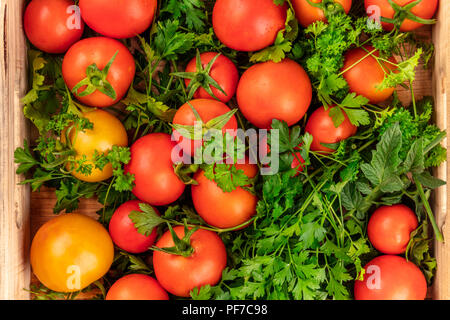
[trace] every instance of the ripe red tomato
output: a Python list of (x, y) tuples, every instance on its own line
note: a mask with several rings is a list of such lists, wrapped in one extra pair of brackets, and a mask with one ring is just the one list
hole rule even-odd
[[(79, 96), (87, 87), (83, 86), (78, 89), (76, 96), (79, 101), (89, 106), (98, 107), (107, 107), (116, 103), (121, 100), (128, 90), (133, 80), (135, 73), (135, 62), (133, 57), (127, 48), (120, 42), (113, 39), (102, 37), (95, 37), (81, 40), (72, 46), (65, 55), (62, 66), (62, 71), (63, 77), (69, 89), (72, 91), (77, 84), (84, 79), (89, 78), (91, 83), (108, 81), (116, 93), (116, 100), (97, 89), (91, 94), (84, 96)], [(115, 54), (117, 54), (106, 76), (101, 72), (113, 58)], [(95, 64), (99, 71), (87, 74), (88, 67)]]
[(150, 27), (154, 17), (157, 6), (157, 0), (80, 0), (79, 4), (82, 16), (87, 25), (95, 31), (108, 37), (120, 39), (130, 38), (140, 34)]
[(106, 300), (169, 300), (169, 297), (167, 293), (161, 286), (156, 279), (144, 274), (130, 274), (121, 278), (114, 283), (109, 290), (106, 296)]
[[(198, 229), (190, 238), (190, 244), (193, 249), (193, 253), (188, 257), (155, 251), (153, 255), (153, 262), (156, 278), (165, 290), (172, 294), (182, 297), (189, 297), (191, 290), (207, 285), (215, 285), (221, 280), (223, 270), (226, 266), (227, 258), (226, 250), (225, 246), (220, 238), (216, 233), (202, 229)], [(174, 247), (174, 243), (171, 233), (167, 230), (156, 244), (157, 247), (162, 248)], [(178, 226), (173, 229), (180, 239), (184, 237), (184, 227)]]
[(80, 39), (84, 30), (84, 24), (79, 15), (75, 10), (74, 2), (70, 0), (32, 0), (28, 5), (25, 11), (24, 18), (24, 29), (27, 36), (31, 43), (39, 49), (48, 53), (58, 54), (66, 52), (70, 46)]
[(71, 213), (58, 216), (45, 223), (38, 231), (34, 237), (31, 247), (30, 259), (33, 272), (42, 283), (51, 290), (59, 292), (75, 292), (85, 288), (105, 275), (110, 268), (114, 257), (114, 248), (113, 243), (107, 231), (100, 223), (89, 217), (84, 215)]
[[(210, 87), (215, 97), (217, 97), (221, 102), (226, 103), (230, 101), (235, 94), (239, 78), (239, 74), (237, 69), (233, 62), (228, 58), (221, 54), (214, 63), (210, 72), (209, 75), (216, 81), (226, 94), (224, 94), (220, 91), (212, 86)], [(203, 68), (207, 67), (208, 63), (216, 57), (219, 54), (215, 52), (205, 52), (200, 55), (200, 58)], [(200, 87), (194, 94), (194, 98), (199, 99), (201, 98), (206, 99), (214, 99), (204, 88)], [(193, 58), (188, 64), (185, 71), (188, 72), (197, 72), (196, 62), (196, 58)], [(189, 86), (191, 80), (185, 79), (186, 86)]]
[[(196, 121), (194, 113), (190, 105), (192, 105), (198, 113), (204, 124), (213, 119), (223, 115), (231, 111), (228, 106), (223, 103), (216, 100), (206, 99), (197, 99), (189, 102), (180, 107), (176, 113), (173, 120), (173, 124), (193, 126)], [(202, 145), (202, 140), (192, 140), (182, 136), (176, 129), (173, 133), (174, 140), (178, 142), (179, 147), (183, 150), (184, 154), (190, 155), (194, 155), (195, 150)], [(221, 130), (225, 134), (227, 130), (234, 130), (229, 132), (232, 136), (236, 136), (237, 122), (236, 117), (233, 115), (229, 121), (225, 125)]]
[(313, 113), (309, 118), (305, 130), (313, 136), (313, 141), (310, 149), (313, 151), (325, 153), (332, 153), (334, 150), (323, 145), (320, 143), (331, 144), (337, 143), (350, 137), (356, 134), (358, 128), (351, 123), (346, 114), (344, 114), (345, 118), (344, 122), (337, 128), (335, 127), (332, 119), (329, 114), (333, 107), (331, 107), (327, 110), (322, 106), (313, 112)]
[[(385, 18), (392, 19), (394, 18), (395, 11), (389, 3), (388, 0), (365, 0), (365, 7), (368, 14), (376, 14), (377, 10), (380, 10), (380, 15)], [(437, 11), (439, 0), (423, 0), (411, 9), (411, 13), (420, 18), (425, 19), (431, 19)], [(407, 19), (405, 19), (400, 27), (400, 31), (405, 32), (411, 31), (423, 26), (423, 24)], [(411, 3), (416, 0), (394, 0), (392, 1), (402, 7)], [(385, 22), (381, 22), (382, 26), (385, 30), (391, 31), (394, 27), (394, 25), (390, 23)], [(373, 8), (371, 11), (371, 7)]]
[[(387, 88), (383, 90), (376, 89), (382, 83), (386, 75), (386, 73), (392, 70), (397, 70), (395, 66), (389, 63), (381, 63), (381, 66), (374, 57), (367, 54), (375, 49), (370, 46), (365, 46), (366, 51), (361, 48), (349, 50), (345, 55), (344, 67), (341, 69), (344, 71), (343, 76), (349, 85), (350, 91), (363, 96), (369, 99), (370, 103), (375, 104), (380, 103), (388, 99), (394, 92), (395, 88)], [(395, 64), (396, 60), (392, 57), (388, 60)], [(372, 54), (378, 57), (380, 52), (376, 51)]]
[(257, 64), (249, 68), (242, 76), (237, 88), (237, 99), (239, 107), (245, 118), (254, 125), (259, 128), (269, 129), (273, 119), (284, 120), (289, 126), (293, 125), (303, 118), (309, 107), (312, 99), (312, 88), (310, 80), (304, 69), (297, 63), (289, 59), (286, 59), (279, 63), (267, 62)]
[(379, 251), (385, 254), (401, 254), (405, 253), (408, 244), (410, 240), (410, 235), (418, 226), (418, 220), (416, 214), (411, 209), (404, 205), (398, 204), (399, 205), (386, 206), (382, 206), (375, 211), (370, 218), (368, 225), (368, 237), (373, 246)]
[[(141, 211), (139, 204), (143, 202), (136, 200), (131, 200), (121, 205), (114, 213), (109, 224), (109, 232), (114, 243), (120, 248), (131, 253), (142, 253), (148, 250), (155, 242), (157, 235), (157, 231), (155, 227), (150, 235), (146, 236), (138, 232), (133, 222), (129, 216), (132, 211)], [(153, 208), (158, 215), (159, 215), (158, 209)]]
[[(197, 212), (209, 225), (224, 229), (238, 226), (249, 220), (252, 216), (256, 214), (256, 206), (259, 199), (250, 192), (240, 187), (230, 192), (224, 192), (215, 182), (210, 180), (205, 176), (203, 171), (199, 171), (194, 176), (194, 180), (198, 182), (198, 185), (192, 185), (191, 192), (194, 205)], [(250, 178), (256, 177), (258, 171), (258, 166), (251, 164), (235, 164), (236, 168), (243, 171)]]
[(297, 169), (297, 171), (296, 176), (298, 176), (302, 171), (303, 173), (304, 168), (302, 164), (306, 163), (302, 157), (300, 152), (296, 152), (294, 155), (294, 158), (292, 162), (291, 167), (293, 169)]
[(356, 300), (424, 300), (427, 293), (427, 282), (421, 270), (412, 262), (408, 262), (405, 258), (393, 255), (382, 255), (369, 262), (364, 268), (366, 271), (363, 281), (357, 280), (354, 285), (354, 295)]
[(171, 139), (170, 135), (163, 133), (152, 133), (137, 140), (131, 147), (131, 160), (125, 167), (125, 172), (135, 175), (135, 185), (132, 192), (139, 199), (155, 206), (162, 206), (167, 205), (175, 201), (181, 196), (185, 189), (185, 185), (178, 177), (174, 171), (172, 159), (172, 151), (176, 145)]
[(273, 44), (279, 31), (284, 29), (287, 15), (287, 9), (286, 5), (280, 6), (274, 4), (273, 0), (217, 0), (214, 7), (212, 16), (213, 22), (213, 27), (216, 35), (220, 41), (230, 48), (239, 51), (257, 51)]
[[(327, 20), (323, 11), (323, 10), (310, 5), (307, 0), (292, 0), (292, 4), (298, 21), (304, 27), (308, 26), (314, 22), (319, 21), (327, 22)], [(341, 5), (346, 13), (350, 11), (352, 4), (352, 0), (335, 0), (334, 2)], [(323, 0), (313, 0), (310, 2), (317, 3), (321, 3)]]

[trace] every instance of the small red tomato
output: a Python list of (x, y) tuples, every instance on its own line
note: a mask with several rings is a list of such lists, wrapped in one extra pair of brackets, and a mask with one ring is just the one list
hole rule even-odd
[[(196, 185), (192, 185), (191, 190), (194, 206), (198, 214), (210, 225), (220, 228), (232, 228), (243, 224), (256, 214), (256, 207), (258, 199), (255, 195), (241, 187), (229, 192), (224, 192), (215, 182), (208, 179), (205, 175), (203, 171), (199, 171), (194, 176), (194, 180), (199, 183)], [(251, 164), (235, 164), (236, 168), (244, 171), (244, 174), (251, 178), (255, 177), (258, 172), (258, 166)]]
[[(216, 100), (208, 99), (197, 99), (189, 102), (180, 107), (176, 113), (173, 120), (173, 124), (189, 126), (194, 126), (195, 122), (197, 121), (192, 107), (198, 112), (204, 126), (211, 120), (225, 114), (231, 111), (229, 107), (223, 103)], [(196, 149), (202, 145), (202, 140), (191, 140), (181, 135), (177, 130), (173, 130), (173, 134), (174, 140), (178, 142), (178, 146), (183, 150), (183, 153), (188, 155), (193, 156)], [(229, 132), (232, 136), (236, 136), (237, 122), (236, 117), (233, 115), (227, 123), (222, 128), (223, 135), (229, 130)]]
[[(297, 18), (300, 23), (303, 27), (306, 27), (313, 23), (317, 21), (327, 22), (325, 15), (323, 10), (319, 8), (313, 6), (308, 3), (308, 0), (293, 0), (292, 3)], [(350, 11), (352, 4), (352, 0), (335, 0), (333, 6), (341, 5), (346, 14)], [(322, 0), (311, 0), (312, 3), (322, 3)]]
[(306, 72), (299, 64), (289, 59), (285, 59), (277, 64), (271, 61), (257, 64), (249, 68), (242, 76), (238, 85), (237, 94), (237, 99), (239, 107), (245, 118), (254, 125), (259, 128), (267, 129), (271, 127), (272, 121), (275, 119), (282, 121), (286, 121), (289, 126), (293, 125), (302, 119), (309, 107), (312, 99), (312, 88), (310, 80)]
[(80, 39), (84, 30), (84, 24), (73, 1), (69, 0), (32, 0), (28, 5), (25, 11), (24, 18), (24, 29), (27, 36), (31, 43), (39, 49), (48, 53), (58, 54), (66, 52), (70, 46)]
[[(92, 93), (84, 92), (88, 88), (87, 84), (79, 87), (76, 91), (75, 95), (79, 101), (89, 106), (96, 107), (108, 107), (120, 101), (127, 92), (131, 85), (135, 74), (135, 61), (129, 50), (120, 42), (113, 39), (102, 37), (93, 37), (84, 39), (74, 44), (67, 52), (64, 58), (62, 66), (62, 72), (64, 80), (71, 92), (83, 80), (89, 82), (90, 86), (94, 89)], [(105, 83), (109, 83), (115, 94), (115, 100), (113, 95), (101, 91), (100, 87), (106, 88)], [(104, 68), (115, 58), (109, 70)]]
[(365, 270), (364, 279), (355, 281), (354, 288), (354, 296), (356, 300), (424, 300), (427, 293), (427, 283), (425, 277), (419, 268), (413, 262), (408, 262), (405, 258), (393, 255), (382, 255), (369, 262), (364, 268)]
[[(189, 297), (191, 291), (195, 288), (199, 288), (206, 285), (214, 285), (218, 283), (222, 277), (222, 273), (226, 266), (227, 258), (225, 245), (216, 233), (202, 229), (200, 229), (193, 233), (190, 239), (190, 245), (194, 252), (188, 257), (155, 251), (153, 255), (153, 262), (155, 274), (159, 282), (169, 293), (182, 297)], [(171, 234), (168, 230), (155, 245), (159, 248), (168, 248), (174, 246), (174, 242)], [(181, 240), (184, 236), (184, 227), (178, 226), (173, 229)]]
[(114, 283), (109, 290), (106, 296), (106, 300), (169, 300), (169, 297), (167, 293), (155, 279), (149, 276), (141, 274), (130, 274), (121, 278)]
[(354, 135), (357, 131), (357, 127), (351, 123), (346, 114), (344, 122), (337, 128), (335, 127), (332, 119), (329, 114), (333, 107), (326, 110), (323, 106), (314, 111), (314, 112), (309, 118), (305, 130), (313, 136), (313, 141), (310, 150), (325, 153), (331, 153), (335, 151), (332, 149), (322, 145), (322, 143), (329, 144), (337, 143)]
[(302, 164), (306, 163), (302, 157), (300, 152), (296, 152), (294, 155), (294, 158), (292, 162), (291, 168), (293, 169), (297, 169), (297, 171), (296, 176), (300, 174), (304, 169)]
[[(226, 94), (223, 93), (219, 90), (210, 85), (210, 87), (215, 97), (217, 97), (221, 102), (226, 103), (230, 101), (235, 94), (239, 77), (238, 70), (232, 61), (221, 53), (212, 66), (209, 74), (223, 90)], [(208, 63), (216, 57), (219, 54), (215, 52), (205, 52), (200, 55), (200, 58), (203, 68), (207, 67)], [(199, 99), (214, 99), (204, 88), (200, 87), (194, 94), (194, 98)], [(196, 58), (193, 58), (188, 64), (185, 71), (190, 73), (199, 71), (196, 66)], [(191, 80), (187, 79), (185, 81), (186, 86), (190, 86)]]
[(266, 47), (271, 45), (275, 42), (278, 32), (285, 28), (285, 23), (287, 15), (287, 5), (275, 5), (273, 0), (216, 0), (212, 15), (214, 32), (221, 42), (230, 48), (239, 51), (258, 51)]
[[(365, 6), (367, 13), (371, 15), (376, 14), (381, 14), (379, 16), (390, 19), (394, 19), (395, 11), (391, 5), (388, 0), (365, 0)], [(431, 19), (437, 11), (439, 0), (422, 0), (411, 9), (411, 13), (416, 16), (423, 19)], [(424, 25), (406, 18), (401, 25), (400, 31), (405, 32), (412, 31)], [(403, 7), (415, 1), (416, 0), (393, 0), (394, 3), (402, 7)], [(394, 28), (393, 24), (385, 22), (380, 22), (385, 30), (390, 31)]]
[[(129, 216), (132, 211), (141, 211), (139, 204), (143, 202), (136, 200), (131, 200), (121, 205), (114, 213), (109, 224), (109, 232), (114, 243), (120, 248), (131, 253), (142, 253), (148, 250), (156, 240), (157, 234), (156, 228), (152, 231), (150, 235), (146, 236), (138, 232), (133, 222)], [(160, 213), (154, 208), (153, 208), (158, 215)]]
[(176, 145), (171, 139), (170, 135), (163, 133), (152, 133), (137, 140), (131, 147), (131, 160), (125, 167), (125, 172), (134, 175), (135, 179), (135, 185), (132, 191), (135, 196), (141, 200), (155, 206), (162, 206), (167, 205), (177, 200), (183, 193), (185, 189), (185, 185), (178, 177), (174, 171), (172, 159), (172, 153)]
[(108, 37), (120, 39), (130, 38), (140, 34), (150, 27), (154, 17), (157, 6), (157, 0), (80, 0), (79, 4), (82, 16), (88, 26), (97, 32)]
[(396, 88), (387, 88), (380, 91), (377, 87), (382, 83), (386, 76), (386, 73), (396, 70), (396, 61), (392, 56), (389, 60), (393, 64), (385, 62), (378, 62), (373, 56), (368, 54), (371, 52), (374, 56), (379, 57), (379, 52), (374, 50), (374, 48), (370, 46), (365, 46), (365, 50), (361, 48), (358, 48), (350, 50), (345, 54), (344, 67), (342, 68), (343, 76), (349, 85), (350, 91), (367, 98), (371, 104), (381, 103), (391, 97), (395, 89)]
[(404, 205), (398, 204), (399, 205), (386, 206), (382, 206), (375, 211), (370, 218), (368, 225), (368, 237), (373, 246), (379, 251), (385, 254), (401, 254), (405, 253), (408, 244), (410, 240), (410, 235), (418, 226), (418, 220), (416, 214), (411, 209)]

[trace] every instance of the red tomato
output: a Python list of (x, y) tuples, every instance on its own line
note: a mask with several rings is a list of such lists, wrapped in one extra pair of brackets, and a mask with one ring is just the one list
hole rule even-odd
[(354, 285), (354, 295), (356, 300), (424, 300), (427, 293), (427, 282), (421, 270), (412, 262), (408, 262), (405, 258), (393, 255), (384, 255), (376, 258), (369, 262), (364, 268), (366, 271), (363, 281), (357, 280)]
[(320, 143), (331, 144), (337, 143), (350, 137), (356, 134), (358, 128), (351, 123), (346, 114), (344, 114), (345, 118), (344, 122), (337, 128), (335, 126), (329, 114), (333, 106), (327, 110), (322, 106), (313, 112), (313, 113), (309, 118), (305, 130), (313, 136), (313, 141), (310, 150), (325, 153), (331, 153), (335, 151), (330, 148), (326, 147)]
[[(369, 45), (365, 47), (368, 52), (360, 48), (349, 50), (345, 55), (344, 67), (341, 69), (344, 71), (343, 76), (349, 85), (350, 91), (368, 98), (370, 103), (375, 104), (380, 103), (388, 99), (394, 92), (395, 88), (387, 88), (383, 90), (376, 89), (382, 83), (386, 75), (386, 73), (392, 70), (397, 70), (395, 66), (389, 63), (380, 63), (384, 66), (382, 67), (374, 57), (367, 54), (375, 49)], [(388, 60), (395, 64), (396, 60), (392, 57)], [(380, 52), (376, 51), (372, 54), (378, 57)]]
[[(181, 125), (194, 126), (196, 119), (193, 110), (189, 104), (191, 104), (198, 113), (204, 124), (213, 119), (223, 115), (231, 111), (228, 106), (223, 103), (216, 100), (206, 99), (197, 99), (189, 102), (180, 107), (176, 113), (172, 123)], [(178, 144), (185, 154), (190, 155), (194, 155), (195, 150), (202, 145), (202, 140), (192, 140), (182, 136), (178, 131), (174, 130), (173, 133), (174, 140), (178, 142)], [(225, 134), (227, 130), (237, 130), (237, 121), (234, 115), (232, 117), (221, 130)], [(228, 132), (234, 136), (235, 136), (237, 132)]]
[[(377, 10), (380, 10), (380, 16), (390, 19), (394, 18), (395, 11), (389, 3), (388, 0), (365, 0), (365, 7), (368, 14), (377, 14)], [(423, 0), (411, 9), (411, 13), (420, 18), (425, 19), (431, 19), (437, 11), (439, 0)], [(403, 21), (403, 22), (399, 30), (405, 32), (411, 31), (423, 26), (423, 24), (407, 19)], [(411, 3), (416, 0), (394, 0), (392, 1), (402, 7)], [(382, 22), (382, 25), (385, 30), (391, 31), (394, 27), (394, 25), (390, 23)]]
[(67, 0), (32, 0), (27, 7), (24, 16), (24, 29), (27, 36), (31, 43), (39, 49), (46, 52), (56, 54), (63, 53), (67, 51), (69, 47), (80, 39), (84, 30), (84, 24), (79, 14), (77, 16), (76, 8), (73, 1)]
[[(135, 73), (135, 62), (133, 57), (129, 51), (123, 44), (116, 40), (103, 37), (95, 37), (81, 40), (72, 46), (65, 55), (62, 66), (63, 77), (69, 89), (72, 90), (79, 82), (88, 77), (87, 72), (88, 67), (95, 64), (99, 70), (103, 70), (117, 52), (117, 55), (109, 70), (106, 79), (111, 85), (117, 96), (115, 100), (98, 90), (86, 96), (80, 97), (79, 94), (85, 90), (86, 86), (79, 88), (76, 96), (79, 101), (89, 106), (98, 107), (108, 107), (120, 101), (127, 92), (133, 80)], [(92, 82), (98, 81), (99, 76), (96, 74), (91, 77)]]
[(131, 160), (125, 167), (125, 172), (135, 175), (135, 185), (132, 192), (138, 198), (154, 206), (162, 206), (167, 205), (175, 201), (181, 196), (185, 189), (185, 185), (178, 177), (174, 171), (172, 159), (172, 151), (176, 145), (171, 139), (170, 135), (163, 133), (154, 133), (145, 136), (136, 141), (131, 148)]
[(298, 176), (304, 169), (302, 164), (306, 163), (302, 157), (300, 152), (296, 152), (294, 155), (294, 158), (292, 162), (291, 168), (294, 169), (296, 168), (297, 170), (296, 176)]
[[(120, 248), (131, 253), (142, 253), (148, 250), (155, 242), (157, 235), (156, 227), (150, 235), (146, 236), (138, 232), (129, 216), (132, 211), (141, 211), (139, 205), (142, 202), (135, 200), (131, 200), (121, 205), (114, 213), (109, 224), (109, 232), (114, 243)], [(154, 208), (153, 208), (158, 215), (160, 213)]]
[[(302, 26), (306, 27), (314, 22), (319, 21), (327, 22), (327, 20), (323, 11), (323, 10), (310, 5), (307, 0), (292, 0), (292, 4), (294, 8), (297, 19)], [(352, 0), (335, 0), (334, 2), (341, 5), (346, 13), (350, 11), (352, 4)], [(310, 2), (317, 3), (321, 3), (323, 0), (313, 0)]]
[(108, 37), (120, 39), (130, 38), (140, 34), (150, 27), (154, 17), (157, 6), (157, 0), (80, 0), (79, 4), (82, 16), (87, 25), (95, 31)]
[[(225, 246), (220, 238), (216, 233), (202, 229), (198, 229), (190, 238), (190, 244), (193, 249), (193, 254), (187, 257), (155, 251), (153, 255), (153, 262), (155, 274), (159, 282), (169, 293), (182, 297), (189, 297), (191, 290), (207, 285), (215, 285), (221, 280), (223, 270), (226, 266), (227, 258)], [(168, 230), (156, 244), (157, 247), (162, 248), (174, 247), (174, 242), (171, 234)], [(180, 239), (184, 237), (184, 227), (178, 226), (173, 229)]]
[[(194, 176), (194, 180), (198, 182), (198, 185), (192, 185), (191, 192), (194, 205), (197, 212), (209, 225), (224, 229), (239, 226), (247, 221), (256, 214), (256, 206), (258, 201), (257, 197), (248, 191), (240, 187), (233, 191), (229, 192), (225, 192), (213, 181), (206, 178), (203, 171), (199, 171)], [(236, 168), (243, 171), (250, 179), (257, 175), (258, 169), (257, 165), (247, 164), (235, 164)]]
[(106, 296), (106, 300), (169, 300), (169, 297), (167, 293), (155, 279), (149, 276), (141, 274), (130, 274), (121, 278), (114, 283), (109, 290)]
[(213, 27), (216, 35), (220, 41), (230, 48), (239, 51), (257, 51), (273, 44), (279, 31), (284, 29), (287, 15), (287, 9), (286, 5), (280, 6), (274, 4), (273, 0), (217, 0), (214, 7), (212, 16), (213, 22)]
[(410, 240), (410, 235), (418, 226), (418, 220), (415, 213), (405, 205), (399, 204), (398, 205), (388, 206), (382, 206), (375, 211), (370, 218), (368, 225), (368, 237), (373, 246), (379, 251), (386, 254), (401, 254), (405, 253), (408, 244)]
[(270, 128), (273, 119), (284, 120), (290, 126), (298, 122), (304, 116), (308, 109), (312, 99), (312, 88), (310, 80), (304, 69), (297, 63), (289, 59), (286, 59), (279, 63), (267, 62), (257, 64), (249, 68), (242, 76), (237, 88), (237, 99), (239, 108), (247, 120), (257, 127), (266, 129)]
[[(221, 88), (225, 91), (226, 95), (212, 86), (210, 86), (213, 93), (221, 102), (226, 103), (230, 101), (235, 94), (239, 78), (239, 74), (237, 69), (233, 62), (225, 56), (221, 54), (214, 63), (210, 72), (210, 76), (218, 83)], [(215, 52), (206, 52), (199, 55), (204, 69), (208, 64), (208, 63), (219, 54)], [(200, 87), (194, 94), (194, 98), (199, 99), (199, 98), (208, 99), (215, 99), (210, 95), (209, 95), (205, 89)], [(196, 63), (196, 57), (189, 62), (186, 68), (185, 72), (197, 72)], [(186, 86), (190, 85), (191, 80), (187, 79), (185, 81)]]

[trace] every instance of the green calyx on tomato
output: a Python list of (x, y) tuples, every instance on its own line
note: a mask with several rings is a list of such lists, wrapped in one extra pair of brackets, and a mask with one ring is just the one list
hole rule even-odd
[[(80, 81), (72, 90), (73, 93), (79, 97), (87, 96), (93, 93), (97, 90), (103, 93), (115, 101), (117, 99), (117, 95), (114, 89), (107, 79), (108, 74), (109, 70), (113, 63), (119, 52), (117, 51), (102, 71), (101, 71), (95, 63), (87, 67), (86, 72), (87, 77)], [(86, 88), (82, 92), (78, 92), (78, 90), (86, 85)]]
[(195, 173), (197, 172), (199, 168), (199, 164), (186, 164), (181, 163), (177, 164), (174, 164), (174, 171), (181, 181), (187, 185), (197, 185), (198, 183), (192, 178), (191, 174)]
[(189, 101), (188, 104), (191, 108), (194, 114), (197, 123), (200, 123), (202, 127), (198, 128), (195, 124), (194, 126), (190, 125), (171, 124), (174, 130), (178, 131), (180, 135), (186, 138), (194, 140), (201, 140), (206, 133), (211, 130), (221, 130), (227, 124), (237, 111), (239, 109), (234, 109), (205, 123), (204, 124), (199, 114), (192, 104)]
[(341, 13), (345, 13), (344, 7), (339, 3), (338, 3), (333, 0), (323, 0), (319, 3), (315, 3), (310, 0), (305, 0), (309, 3), (308, 4), (314, 7), (321, 9), (324, 13), (325, 17), (327, 17), (327, 18), (332, 15), (340, 14)]
[(222, 101), (212, 92), (211, 86), (218, 90), (226, 96), (227, 94), (214, 78), (210, 75), (212, 67), (216, 61), (221, 55), (219, 52), (205, 67), (203, 67), (199, 50), (197, 50), (196, 61), (196, 72), (178, 72), (170, 74), (184, 79), (189, 79), (191, 80), (187, 88), (188, 93), (188, 100), (192, 99), (199, 88), (202, 87), (210, 96), (219, 101)]
[(156, 247), (152, 247), (152, 250), (158, 251), (174, 255), (177, 255), (185, 257), (190, 257), (194, 253), (194, 249), (191, 245), (190, 240), (191, 236), (200, 228), (197, 226), (190, 229), (188, 227), (185, 219), (184, 226), (184, 236), (181, 240), (173, 229), (169, 222), (167, 223), (168, 227), (173, 239), (174, 245), (173, 247), (161, 248)]
[(406, 19), (422, 24), (428, 25), (436, 23), (436, 19), (424, 19), (417, 16), (410, 11), (417, 5), (423, 1), (421, 0), (417, 0), (410, 3), (404, 6), (397, 5), (393, 0), (387, 0), (391, 6), (395, 11), (394, 19), (384, 18), (386, 17), (381, 17), (381, 22), (391, 23), (395, 25), (398, 29)]

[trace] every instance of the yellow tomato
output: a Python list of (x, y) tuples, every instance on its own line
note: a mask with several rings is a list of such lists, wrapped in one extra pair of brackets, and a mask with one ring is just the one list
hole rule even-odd
[[(109, 163), (101, 170), (95, 167), (92, 160), (96, 151), (100, 154), (109, 152), (114, 145), (123, 147), (128, 145), (128, 139), (126, 131), (122, 123), (116, 117), (105, 111), (99, 110), (83, 113), (83, 117), (87, 118), (93, 125), (93, 129), (83, 131), (72, 129), (69, 134), (69, 138), (72, 144), (73, 148), (76, 152), (75, 161), (81, 159), (85, 156), (87, 160), (86, 165), (92, 165), (92, 170), (89, 176), (73, 170), (72, 175), (80, 180), (88, 182), (99, 182), (107, 179), (111, 177), (113, 173), (112, 165)], [(65, 142), (65, 135), (63, 132), (62, 141)], [(71, 166), (69, 162), (67, 169)]]
[(54, 291), (61, 292), (75, 292), (83, 289), (102, 277), (107, 273), (113, 261), (114, 253), (114, 246), (108, 232), (100, 223), (89, 217), (79, 214), (65, 214), (52, 219), (44, 224), (37, 232), (32, 242), (30, 258), (33, 271), (42, 284)]

